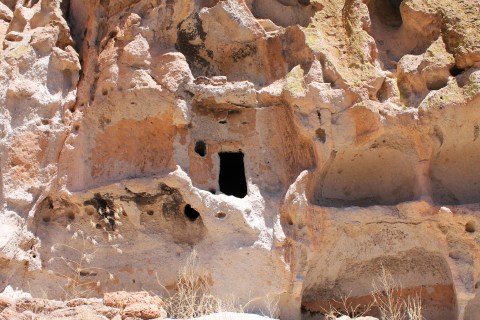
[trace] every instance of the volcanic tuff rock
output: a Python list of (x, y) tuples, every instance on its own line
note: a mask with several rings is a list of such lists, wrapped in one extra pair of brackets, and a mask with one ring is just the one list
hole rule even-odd
[[(480, 156), (480, 3), (474, 0), (70, 0), (0, 0), (0, 279), (2, 286), (13, 285), (41, 297), (45, 291), (51, 299), (63, 296), (62, 265), (47, 263), (59, 254), (50, 250), (60, 244), (81, 248), (81, 237), (72, 240), (67, 225), (100, 242), (92, 263), (106, 271), (82, 275), (102, 284), (91, 289), (94, 295), (117, 290), (161, 292), (157, 280), (171, 290), (178, 270), (194, 246), (199, 255), (199, 266), (209, 271), (214, 292), (221, 297), (234, 293), (242, 304), (254, 297), (277, 296), (283, 319), (314, 319), (332, 300), (349, 293), (354, 302), (368, 303), (372, 281), (378, 277), (381, 264), (411, 293), (421, 292), (426, 319), (477, 319), (480, 312), (480, 234), (480, 171), (477, 167)], [(63, 252), (64, 257), (74, 259), (73, 253)], [(124, 254), (111, 253), (114, 247)]]

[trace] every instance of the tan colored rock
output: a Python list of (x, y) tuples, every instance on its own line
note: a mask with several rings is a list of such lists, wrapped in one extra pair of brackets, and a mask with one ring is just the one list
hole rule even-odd
[[(479, 6), (472, 0), (387, 0), (231, 0), (167, 1), (129, 0), (7, 1), (0, 3), (0, 283), (59, 300), (79, 283), (87, 289), (75, 291), (77, 298), (66, 302), (2, 295), (5, 317), (32, 318), (39, 309), (45, 318), (96, 319), (165, 317), (158, 294), (175, 293), (178, 274), (194, 247), (198, 254), (197, 269), (205, 272), (213, 294), (227, 301), (230, 296), (260, 314), (277, 303), (281, 319), (312, 318), (340, 297), (350, 294), (354, 304), (367, 304), (382, 265), (402, 284), (407, 295), (421, 294), (425, 319), (449, 320), (475, 319), (478, 301), (480, 201), (479, 141), (480, 131)], [(105, 295), (103, 301), (85, 297)]]
[(125, 318), (129, 317), (145, 319), (154, 319), (158, 318), (163, 319), (164, 311), (163, 314), (157, 304), (150, 304), (142, 302), (138, 302), (134, 303), (128, 305), (123, 311), (123, 317)]
[(156, 305), (158, 306), (162, 304), (162, 300), (157, 296), (152, 296), (147, 292), (143, 291), (143, 292), (130, 293), (132, 292), (119, 291), (119, 292), (104, 293), (104, 305), (108, 306), (120, 308), (124, 308), (130, 305), (140, 303), (144, 303), (150, 305)]

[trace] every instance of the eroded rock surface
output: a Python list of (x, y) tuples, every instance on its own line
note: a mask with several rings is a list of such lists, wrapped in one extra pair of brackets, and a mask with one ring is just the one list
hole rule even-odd
[[(480, 5), (474, 0), (194, 0), (56, 0), (0, 1), (0, 261), (2, 286), (12, 285), (39, 297), (63, 298), (67, 266), (53, 262), (59, 255), (76, 262), (76, 251), (53, 250), (64, 244), (82, 252), (84, 236), (98, 248), (89, 260), (100, 272), (81, 272), (82, 281), (93, 280), (89, 295), (121, 290), (162, 292), (175, 289), (176, 273), (194, 247), (199, 254), (199, 266), (208, 271), (214, 293), (225, 297), (233, 292), (241, 304), (254, 299), (253, 307), (263, 308), (266, 296), (278, 298), (282, 319), (322, 319), (322, 311), (334, 300), (349, 294), (353, 302), (365, 303), (383, 264), (409, 293), (421, 293), (425, 319), (476, 319), (479, 313), (480, 172), (477, 168), (480, 151)], [(123, 309), (134, 317), (144, 317), (141, 305)]]

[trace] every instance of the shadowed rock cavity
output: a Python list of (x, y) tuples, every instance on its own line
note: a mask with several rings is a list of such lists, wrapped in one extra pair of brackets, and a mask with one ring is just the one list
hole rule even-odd
[[(205, 8), (198, 12), (193, 14), (178, 24), (176, 49), (185, 55), (193, 75), (197, 77), (202, 76), (226, 76), (229, 81), (240, 81), (247, 80), (262, 87), (284, 77), (294, 67), (299, 64), (307, 66), (313, 62), (313, 55), (310, 49), (305, 45), (305, 36), (295, 21), (290, 27), (284, 29), (274, 25), (270, 22), (259, 20), (254, 17), (245, 3), (232, 1), (221, 1), (211, 8)], [(278, 11), (283, 16), (287, 11), (280, 9), (291, 7), (272, 1), (281, 7)], [(298, 4), (294, 8), (309, 8), (312, 6), (305, 6)], [(269, 30), (275, 31), (270, 34)]]
[[(350, 296), (347, 302), (354, 306), (360, 305), (359, 309), (368, 305), (372, 300), (373, 282), (380, 290), (384, 290), (380, 280), (382, 267), (391, 274), (396, 284), (400, 289), (396, 292), (396, 296), (401, 298), (420, 296), (422, 301), (422, 314), (426, 319), (445, 320), (454, 320), (458, 318), (458, 309), (451, 271), (446, 261), (440, 255), (420, 249), (413, 249), (393, 256), (387, 256), (366, 261), (353, 261), (349, 264), (342, 267), (334, 282), (329, 282), (322, 274), (322, 270), (314, 268), (308, 271), (304, 284), (304, 288), (302, 296), (302, 319), (323, 319), (321, 314), (333, 306), (342, 307), (336, 302), (341, 301), (342, 297)], [(379, 310), (374, 307), (367, 315), (379, 317)]]
[[(460, 140), (456, 140), (450, 143), (446, 142), (438, 151), (433, 158), (430, 170), (433, 200), (438, 204), (467, 204), (480, 202), (480, 171), (478, 167), (478, 159), (480, 159), (480, 141), (475, 141), (467, 144), (459, 142)], [(475, 129), (472, 125), (471, 130), (473, 139)]]
[(239, 198), (244, 198), (247, 194), (247, 187), (245, 175), (244, 161), (243, 160), (245, 155), (241, 152), (219, 152), (220, 162), (220, 166), (219, 181), (220, 191), (228, 195), (232, 195)]
[[(146, 194), (135, 194), (130, 201), (134, 201), (138, 208), (142, 213), (140, 216), (140, 223), (144, 225), (146, 234), (158, 234), (165, 233), (171, 235), (173, 241), (180, 244), (184, 243), (192, 245), (198, 243), (205, 236), (206, 230), (200, 214), (192, 205), (186, 204), (179, 190), (162, 183), (159, 187), (159, 191), (156, 195)], [(124, 201), (129, 200), (125, 197)]]
[[(370, 35), (375, 39), (379, 54), (379, 59), (383, 64), (385, 69), (394, 70), (396, 66), (396, 62), (406, 54), (413, 54), (417, 55), (423, 53), (440, 34), (440, 20), (438, 16), (434, 14), (429, 15), (417, 13), (405, 3), (400, 0), (369, 0), (368, 7), (371, 23), (369, 30)], [(408, 15), (404, 18), (403, 14), (408, 11)]]
[(308, 26), (312, 17), (315, 13), (316, 9), (311, 5), (309, 0), (251, 0), (247, 2), (253, 15), (259, 19), (268, 19), (278, 26), (285, 27), (297, 25), (304, 27)]
[(314, 203), (318, 205), (339, 207), (350, 206), (391, 205), (414, 199), (415, 173), (413, 158), (402, 151), (387, 146), (388, 140), (380, 139), (365, 150), (346, 150), (338, 153), (333, 161), (328, 165), (323, 174), (319, 179), (314, 196)]

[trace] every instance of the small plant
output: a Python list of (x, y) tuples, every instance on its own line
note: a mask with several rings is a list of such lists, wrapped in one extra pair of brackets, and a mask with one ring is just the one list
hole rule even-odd
[(406, 307), (406, 311), (409, 320), (423, 320), (422, 311), (421, 297), (418, 295), (414, 296), (416, 297), (408, 297), (405, 307)]
[(374, 300), (374, 303), (379, 310), (382, 320), (403, 320), (405, 317), (405, 306), (404, 301), (401, 296), (401, 290), (390, 272), (386, 270), (382, 264), (379, 279), (382, 289), (379, 286), (375, 280), (373, 283), (373, 289), (372, 296)]
[(378, 309), (381, 320), (424, 320), (422, 313), (422, 303), (421, 298), (418, 294), (413, 297), (404, 295), (401, 286), (395, 280), (390, 272), (382, 265), (380, 274), (378, 280), (373, 282), (373, 290), (371, 294), (373, 301), (367, 305), (353, 304), (350, 300), (350, 294), (342, 297), (340, 301), (333, 300), (334, 303), (330, 305), (328, 310), (324, 310), (324, 320), (334, 320), (342, 316), (348, 316), (353, 319), (367, 315), (372, 309)]
[(193, 250), (186, 262), (178, 274), (175, 286), (175, 293), (171, 294), (160, 282), (157, 275), (157, 283), (169, 294), (164, 300), (163, 308), (168, 312), (168, 316), (176, 319), (193, 318), (220, 312), (227, 312), (244, 313), (248, 305), (255, 301), (264, 301), (264, 308), (260, 311), (265, 315), (273, 317), (278, 315), (278, 297), (273, 295), (267, 295), (264, 299), (259, 298), (251, 300), (242, 306), (234, 296), (223, 300), (216, 296), (212, 292), (212, 280), (210, 275), (204, 270), (199, 269), (197, 265), (198, 257), (196, 250)]
[[(217, 312), (221, 310), (221, 300), (212, 295), (211, 290), (211, 278), (205, 271), (201, 271), (196, 267), (198, 256), (194, 249), (187, 260), (185, 265), (178, 274), (176, 284), (176, 292), (165, 299), (165, 303), (164, 307), (170, 317), (177, 318), (191, 318), (206, 315)], [(161, 285), (159, 281), (157, 275), (157, 282)]]
[(339, 300), (333, 300), (335, 307), (330, 303), (328, 310), (324, 310), (325, 314), (325, 320), (334, 320), (342, 316), (346, 315), (354, 319), (358, 317), (365, 316), (372, 308), (373, 302), (366, 305), (357, 304), (353, 304), (350, 300), (351, 291), (348, 295), (344, 296)]
[[(62, 287), (66, 300), (76, 298), (89, 296), (92, 292), (94, 287), (100, 287), (100, 281), (94, 280), (90, 277), (94, 277), (100, 272), (108, 274), (109, 280), (113, 280), (115, 275), (102, 268), (92, 266), (97, 251), (102, 248), (110, 248), (121, 254), (122, 252), (118, 244), (101, 244), (100, 237), (87, 234), (78, 224), (69, 224), (65, 229), (73, 233), (71, 238), (80, 242), (79, 247), (63, 243), (54, 244), (51, 248), (52, 253), (59, 254), (51, 259), (47, 262), (52, 265), (58, 270), (63, 266), (65, 271), (56, 271), (52, 269), (49, 271), (67, 280), (65, 287)], [(108, 232), (108, 241), (120, 238), (120, 235), (112, 235)]]
[(279, 305), (279, 299), (278, 295), (271, 294), (267, 294), (263, 300), (265, 304), (265, 312), (262, 314), (271, 318), (278, 318), (280, 314)]
[(421, 297), (417, 295), (414, 297), (409, 296), (405, 297), (402, 294), (402, 287), (395, 280), (390, 272), (382, 265), (381, 268), (380, 281), (381, 289), (374, 280), (372, 296), (374, 300), (374, 304), (379, 310), (382, 320), (423, 320), (422, 311)]

